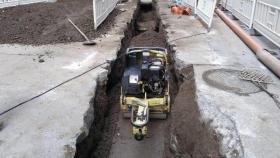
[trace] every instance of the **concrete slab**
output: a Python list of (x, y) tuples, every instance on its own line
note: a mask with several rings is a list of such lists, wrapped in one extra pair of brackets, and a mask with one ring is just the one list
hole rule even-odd
[[(214, 131), (218, 133), (218, 137), (221, 141), (222, 146), (221, 150), (226, 153), (228, 157), (235, 157), (235, 156), (252, 158), (263, 157), (280, 157), (278, 150), (280, 146), (278, 134), (277, 134), (280, 128), (280, 118), (279, 116), (280, 110), (271, 97), (264, 92), (251, 93), (246, 95), (241, 95), (222, 90), (207, 83), (203, 77), (203, 75), (207, 70), (220, 69), (240, 70), (239, 68), (222, 66), (196, 66), (194, 67), (197, 90), (196, 89), (197, 100), (202, 116), (202, 121), (210, 124)], [(279, 80), (275, 77), (274, 80), (278, 85), (268, 85), (268, 89), (271, 93), (280, 94)], [(247, 83), (241, 83), (246, 81), (236, 81), (243, 85)], [(224, 81), (232, 77), (232, 75), (227, 78), (225, 76)], [(235, 80), (239, 80), (237, 76)]]
[[(217, 16), (214, 16), (213, 29), (208, 33), (206, 29), (194, 16), (184, 16), (172, 15), (168, 6), (168, 0), (158, 1), (159, 7), (159, 13), (163, 24), (166, 28), (169, 44), (175, 47), (175, 63), (178, 69), (190, 66), (194, 67), (197, 101), (201, 116), (201, 121), (210, 125), (210, 130), (216, 134), (220, 142), (221, 153), (227, 157), (239, 157), (258, 158), (267, 157), (271, 158), (280, 156), (278, 150), (280, 146), (279, 134), (280, 126), (280, 110), (272, 98), (267, 93), (260, 91), (246, 95), (242, 95), (227, 91), (217, 87), (213, 86), (205, 81), (202, 75), (209, 70), (219, 69), (242, 70), (246, 68), (257, 69), (265, 73), (273, 78), (275, 84), (268, 85), (267, 90), (274, 94), (280, 94), (280, 80), (271, 73), (263, 64), (258, 61), (254, 54)], [(222, 76), (215, 76), (222, 81), (231, 84), (228, 80), (234, 80), (236, 85), (248, 84), (229, 73)]]
[[(54, 158), (69, 157), (74, 157), (76, 150), (76, 143), (80, 141), (87, 135), (90, 125), (94, 119), (93, 110), (89, 103), (91, 99), (95, 94), (95, 89), (98, 81), (103, 81), (107, 79), (108, 70), (105, 69), (104, 67), (100, 67), (80, 77), (65, 84), (34, 100), (28, 102), (22, 106), (13, 110), (0, 117), (0, 121), (2, 124), (0, 131), (0, 157), (7, 158), (11, 157), (15, 158), (20, 157), (50, 157)], [(136, 6), (136, 2), (127, 2), (119, 8), (130, 8), (116, 17), (116, 24), (104, 37), (97, 39), (98, 44), (95, 46), (83, 46), (82, 43), (76, 43), (36, 46), (12, 45), (0, 45), (0, 60), (1, 64), (0, 73), (0, 105), (0, 112), (1, 112), (19, 103), (37, 95), (99, 64), (111, 59), (115, 59), (118, 51), (121, 46), (121, 40), (124, 36), (124, 32), (132, 18)]]
[(132, 127), (129, 119), (123, 119), (122, 116), (119, 116), (118, 129), (116, 136), (114, 138), (114, 142), (115, 142), (112, 146), (110, 153), (110, 158), (127, 158), (125, 157), (134, 158), (143, 158), (141, 157), (150, 158), (158, 157), (160, 158), (164, 157), (164, 138), (164, 132), (167, 125), (163, 122), (167, 120), (152, 120), (149, 125), (149, 136), (143, 140), (141, 141), (136, 141), (134, 137), (132, 136), (131, 131)]

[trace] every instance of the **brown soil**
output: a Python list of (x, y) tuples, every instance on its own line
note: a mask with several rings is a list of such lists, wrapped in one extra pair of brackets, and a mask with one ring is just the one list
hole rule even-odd
[(76, 145), (77, 151), (75, 157), (76, 158), (87, 158), (91, 156), (89, 155), (94, 155), (95, 150), (91, 150), (97, 148), (98, 144), (102, 139), (104, 126), (105, 122), (105, 114), (108, 110), (109, 101), (108, 100), (109, 98), (106, 93), (106, 85), (98, 85), (96, 91), (96, 93), (95, 97), (91, 100), (90, 104), (94, 107), (94, 121), (90, 129), (90, 132), (88, 136)]
[(165, 36), (163, 30), (161, 31), (158, 30), (158, 20), (157, 16), (156, 11), (155, 9), (151, 7), (147, 7), (145, 8), (142, 6), (140, 14), (137, 19), (137, 25), (138, 35), (132, 38), (130, 45), (132, 47), (161, 47), (165, 48), (166, 46), (166, 41)]
[(148, 30), (150, 31), (145, 31), (145, 32), (139, 35), (134, 37), (131, 42), (131, 46), (138, 47), (163, 47), (163, 49), (166, 45), (166, 40), (164, 36), (161, 35), (163, 34), (152, 30)]
[(102, 138), (99, 142), (97, 147), (91, 155), (91, 158), (105, 158), (109, 157), (111, 147), (114, 134), (117, 129), (117, 124), (119, 116), (120, 108), (119, 104), (120, 88), (120, 84), (116, 84), (108, 93), (108, 100), (109, 98), (108, 107), (110, 110), (106, 113), (105, 114), (105, 118), (104, 127), (102, 130)]
[(118, 15), (121, 12), (119, 10), (115, 9), (105, 21), (95, 32), (93, 22), (92, 0), (60, 0), (55, 3), (41, 3), (26, 5), (0, 9), (0, 44), (9, 43), (34, 44), (33, 45), (60, 43), (84, 41), (83, 37), (76, 31), (72, 25), (68, 22), (67, 17), (69, 17), (89, 38), (93, 39), (107, 32), (114, 23), (114, 17)]
[(167, 150), (166, 157), (173, 157), (196, 158), (218, 158), (222, 157), (219, 153), (219, 145), (214, 135), (211, 134), (211, 131), (209, 131), (207, 126), (199, 121), (200, 115), (198, 107), (195, 101), (195, 86), (193, 76), (193, 72), (192, 68), (186, 68), (181, 72), (184, 77), (180, 86), (179, 92), (178, 92), (171, 110), (171, 114), (169, 120), (170, 125), (166, 134), (169, 139), (166, 143), (167, 143)]
[[(154, 30), (158, 29), (156, 28), (158, 23), (158, 19), (156, 15), (156, 10), (151, 7), (147, 6), (146, 7), (145, 9), (142, 5), (142, 11), (137, 20), (138, 22), (137, 21), (137, 26), (140, 32), (141, 31)], [(151, 10), (152, 9), (154, 10)]]

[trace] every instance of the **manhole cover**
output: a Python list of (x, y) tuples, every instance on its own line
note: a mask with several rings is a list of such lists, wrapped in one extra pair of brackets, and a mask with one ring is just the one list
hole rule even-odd
[(253, 82), (241, 80), (239, 77), (240, 71), (236, 70), (228, 69), (212, 69), (214, 70), (209, 70), (204, 72), (203, 74), (203, 78), (205, 82), (211, 86), (226, 91), (243, 95), (247, 95), (253, 93), (259, 92), (260, 90), (260, 88), (259, 88), (252, 83)]

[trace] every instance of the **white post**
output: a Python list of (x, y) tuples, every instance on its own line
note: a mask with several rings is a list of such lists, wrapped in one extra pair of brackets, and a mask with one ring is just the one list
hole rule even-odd
[[(227, 7), (227, 0), (222, 0), (222, 7), (225, 11)], [(224, 7), (223, 5), (224, 2)]]
[(255, 13), (257, 0), (253, 0), (253, 4), (252, 11), (250, 19), (249, 29), (253, 29), (253, 25)]
[(93, 2), (93, 12), (94, 24), (94, 28), (96, 31), (97, 27), (97, 18), (96, 14), (97, 10), (96, 5), (96, 0), (92, 0)]
[(197, 10), (197, 0), (195, 0), (194, 9), (194, 14), (196, 14)]

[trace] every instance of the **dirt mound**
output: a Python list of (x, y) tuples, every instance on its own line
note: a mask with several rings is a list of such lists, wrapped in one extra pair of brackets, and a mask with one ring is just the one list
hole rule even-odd
[(117, 10), (114, 10), (104, 23), (99, 28), (97, 31), (94, 31), (93, 21), (92, 2), (91, 0), (61, 0), (55, 3), (41, 3), (26, 5), (0, 9), (0, 44), (9, 43), (13, 43), (32, 44), (37, 45), (44, 44), (63, 43), (68, 42), (85, 41), (82, 37), (67, 20), (68, 16), (85, 34), (91, 38), (95, 38), (107, 32), (114, 23), (113, 19), (121, 11)]
[(141, 11), (137, 18), (136, 28), (137, 32), (136, 36), (133, 37), (130, 44), (130, 47), (165, 47), (166, 45), (166, 41), (165, 36), (163, 31), (158, 30), (158, 20), (156, 11), (154, 7), (152, 6), (142, 6), (140, 7)]
[(155, 31), (149, 30), (134, 37), (131, 42), (131, 47), (164, 47), (166, 46), (166, 42), (165, 38), (162, 34), (161, 32), (157, 32)]

